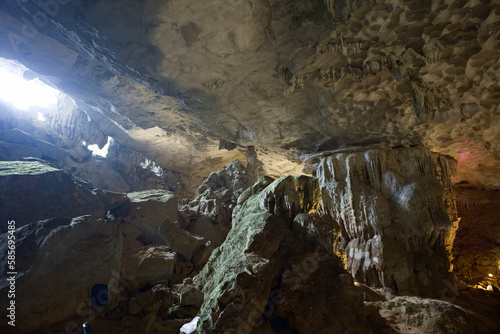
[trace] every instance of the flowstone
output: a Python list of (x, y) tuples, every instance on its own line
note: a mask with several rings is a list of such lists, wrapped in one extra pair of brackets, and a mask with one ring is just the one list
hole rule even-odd
[(427, 296), (438, 296), (455, 281), (449, 271), (449, 261), (445, 244), (452, 222), (457, 220), (454, 196), (450, 182), (451, 176), (446, 158), (427, 149), (415, 147), (385, 150), (381, 149), (342, 152), (322, 158), (317, 171), (321, 186), (323, 206), (333, 219), (340, 223), (341, 233), (339, 248), (346, 253), (348, 269), (356, 280), (369, 285), (387, 287), (397, 292)]

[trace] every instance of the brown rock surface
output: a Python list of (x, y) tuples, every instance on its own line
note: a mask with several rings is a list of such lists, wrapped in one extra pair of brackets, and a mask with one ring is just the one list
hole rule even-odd
[[(446, 255), (453, 243), (454, 269), (461, 280), (486, 285), (499, 278), (497, 191), (500, 187), (500, 3), (489, 0), (394, 1), (390, 0), (258, 0), (162, 1), (158, 0), (30, 1), (8, 0), (0, 2), (0, 56), (27, 65), (26, 77), (37, 77), (64, 92), (57, 105), (43, 111), (47, 121), (38, 121), (36, 107), (25, 113), (0, 103), (0, 160), (43, 159), (93, 185), (75, 181), (59, 170), (38, 175), (0, 177), (0, 220), (16, 219), (20, 228), (29, 223), (41, 235), (62, 226), (60, 232), (82, 228), (57, 218), (44, 227), (34, 220), (91, 213), (110, 226), (121, 226), (117, 238), (123, 238), (124, 259), (148, 266), (142, 287), (120, 280), (122, 291), (113, 318), (102, 312), (96, 320), (96, 332), (111, 333), (123, 324), (129, 332), (177, 332), (184, 321), (174, 317), (191, 317), (197, 310), (172, 301), (177, 292), (168, 293), (168, 303), (155, 300), (155, 310), (128, 315), (128, 303), (157, 279), (174, 284), (202, 269), (212, 251), (220, 255), (225, 248), (213, 249), (234, 233), (257, 236), (247, 243), (265, 262), (231, 245), (251, 266), (230, 285), (217, 303), (224, 312), (213, 312), (214, 326), (235, 328), (234, 314), (252, 312), (231, 288), (257, 282), (258, 290), (249, 293), (261, 316), (282, 271), (293, 268), (292, 262), (306, 263), (318, 242), (325, 250), (335, 240), (347, 251), (348, 269), (360, 281), (411, 294), (434, 295), (446, 290), (454, 297)], [(324, 294), (353, 302), (345, 305), (332, 304), (316, 291), (310, 292), (321, 308), (344, 315), (343, 305), (362, 314), (356, 290), (336, 263), (326, 261), (297, 285), (281, 281), (283, 293), (294, 303), (280, 306), (255, 330), (264, 333), (288, 326), (283, 332), (333, 331), (328, 325), (344, 328), (339, 317), (324, 321), (329, 313), (309, 311), (306, 300), (312, 283), (327, 290), (325, 275), (332, 274), (334, 286)], [(408, 331), (482, 330), (474, 315), (453, 306), (402, 296), (394, 301), (377, 301), (387, 312), (376, 319), (393, 330)], [(237, 158), (246, 167), (247, 179), (239, 171), (214, 173), (202, 187), (200, 197), (183, 206), (181, 219), (170, 200), (130, 204), (124, 196), (96, 191), (95, 187), (122, 192), (164, 189), (192, 199), (204, 177)], [(316, 185), (304, 178), (285, 181), (264, 196), (268, 178), (240, 193), (262, 175), (277, 177), (307, 173), (321, 159), (338, 179), (323, 180), (323, 202), (319, 216), (314, 213), (319, 196)], [(453, 175), (461, 220), (454, 243), (450, 231), (455, 216), (449, 179)], [(112, 140), (108, 159), (92, 157), (87, 144), (103, 146), (109, 136)], [(262, 195), (256, 214), (241, 219), (232, 213), (245, 211), (251, 200)], [(91, 250), (78, 248), (73, 258), (92, 263)], [(262, 231), (241, 231), (244, 223), (264, 223)], [(444, 156), (457, 160), (456, 173), (448, 171)], [(329, 226), (337, 221), (342, 230), (328, 233)], [(478, 308), (492, 320), (498, 315)], [(216, 274), (231, 276), (233, 267)], [(304, 325), (312, 317), (318, 327)], [(26, 255), (20, 263), (38, 260)], [(176, 257), (164, 243), (183, 255)], [(479, 296), (487, 306), (490, 295)], [(398, 330), (387, 322), (403, 324)], [(8, 191), (23, 182), (21, 190)], [(491, 272), (494, 277), (479, 281), (483, 277)], [(152, 212), (143, 215), (140, 206)], [(60, 320), (69, 313), (61, 311)]]
[[(109, 285), (111, 304), (113, 296), (117, 292), (120, 275), (123, 241), (119, 225), (101, 220), (92, 219), (86, 216), (72, 219), (52, 219), (24, 225), (17, 230), (16, 256), (19, 260), (16, 265), (17, 274), (16, 283), (16, 326), (20, 331), (28, 333), (53, 324), (63, 323), (72, 317), (78, 316), (84, 318), (91, 309), (89, 303), (89, 292), (92, 285), (98, 283), (104, 283)], [(6, 234), (2, 234), (2, 267), (7, 268)], [(3, 274), (2, 277), (1, 293), (6, 297), (8, 288)], [(7, 298), (1, 298), (3, 317), (5, 317)]]
[(461, 219), (453, 247), (454, 260), (452, 261), (454, 271), (458, 278), (467, 284), (474, 285), (480, 284), (484, 288), (490, 285), (500, 288), (500, 226), (499, 222), (500, 212), (500, 193), (497, 191), (488, 191), (475, 189), (459, 188), (455, 188), (455, 194), (457, 201), (457, 205), (458, 215)]
[[(374, 320), (371, 324), (373, 329), (373, 334), (391, 334), (395, 333), (418, 334), (424, 333), (433, 334), (443, 334), (454, 333), (458, 334), (475, 333), (494, 333), (498, 328), (498, 324), (485, 323), (483, 318), (472, 310), (458, 306), (446, 301), (405, 296), (403, 297), (395, 297), (389, 301), (369, 302), (366, 303), (366, 309), (369, 314), (369, 319), (374, 319), (380, 317), (386, 321), (379, 322)], [(497, 301), (495, 306), (499, 306)]]

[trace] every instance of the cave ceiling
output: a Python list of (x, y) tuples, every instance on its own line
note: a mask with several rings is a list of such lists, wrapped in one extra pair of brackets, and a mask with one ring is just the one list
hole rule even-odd
[(46, 81), (72, 97), (80, 108), (99, 126), (102, 132), (128, 147), (141, 152), (165, 168), (188, 174), (203, 176), (237, 158), (245, 162), (249, 150), (257, 152), (264, 173), (275, 176), (300, 173), (306, 160), (331, 151), (363, 147), (423, 146), (457, 160), (457, 175), (453, 182), (488, 188), (500, 188), (500, 1), (476, 0), (437, 1), (291, 0), (149, 0), (145, 1), (49, 0), (33, 1), (7, 0), (0, 3), (0, 57), (18, 60)]

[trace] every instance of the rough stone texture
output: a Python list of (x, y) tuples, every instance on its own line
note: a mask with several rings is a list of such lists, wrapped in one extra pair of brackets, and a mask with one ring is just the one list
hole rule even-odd
[(162, 281), (168, 282), (174, 276), (174, 270), (177, 258), (176, 253), (165, 246), (144, 246), (139, 249), (140, 250), (134, 249), (124, 252), (122, 271), (126, 273), (129, 280), (133, 281), (133, 286), (139, 288), (147, 284), (153, 284)]
[(15, 220), (17, 228), (38, 220), (56, 217), (72, 217), (89, 214), (99, 217), (104, 218), (107, 211), (113, 210), (127, 201), (126, 197), (120, 194), (90, 188), (87, 184), (74, 178), (68, 173), (52, 167), (41, 161), (0, 161), (0, 193), (4, 194), (0, 206), (0, 232), (6, 231), (6, 220)]
[(237, 159), (229, 165), (218, 171), (211, 173), (207, 179), (202, 183), (198, 189), (199, 196), (180, 207), (180, 211), (183, 218), (182, 226), (187, 230), (197, 235), (201, 236), (211, 243), (205, 247), (207, 250), (203, 256), (196, 261), (198, 266), (204, 264), (213, 249), (221, 244), (224, 240), (231, 227), (232, 215), (239, 196), (256, 181), (255, 168), (252, 172), (252, 166), (245, 167)]
[(159, 228), (159, 235), (164, 241), (167, 246), (183, 256), (186, 260), (190, 261), (193, 257), (196, 252), (200, 249), (202, 245), (206, 243), (204, 238), (191, 233), (185, 230), (180, 227), (178, 222), (172, 222), (166, 219)]
[(298, 174), (301, 154), (374, 144), (389, 147), (397, 145), (423, 145), (437, 152), (451, 156), (459, 160), (457, 182), (465, 181), (474, 186), (498, 187), (499, 155), (499, 54), (500, 4), (491, 0), (437, 1), (358, 1), (302, 0), (246, 1), (242, 0), (184, 1), (56, 1), (47, 6), (42, 2), (6, 0), (0, 6), (1, 57), (19, 60), (44, 80), (49, 81), (72, 97), (104, 134), (158, 162), (162, 167), (185, 174), (204, 176), (235, 159), (245, 160), (247, 146), (254, 146), (266, 175)]
[[(117, 291), (120, 275), (123, 241), (120, 228), (117, 224), (92, 219), (87, 216), (71, 219), (65, 218), (42, 221), (25, 225), (16, 230), (16, 256), (19, 260), (16, 264), (17, 275), (16, 284), (16, 327), (22, 332), (29, 332), (48, 325), (64, 321), (73, 316), (85, 316), (89, 310), (88, 298), (91, 285), (97, 283), (105, 283), (109, 286), (111, 298), (113, 293)], [(0, 235), (1, 241), (2, 267), (7, 268), (7, 234)], [(7, 295), (7, 283), (3, 274), (0, 289), (3, 295)], [(1, 298), (2, 319), (5, 317), (7, 298)]]
[[(277, 325), (303, 333), (355, 333), (367, 330), (362, 307), (362, 292), (354, 287), (352, 280), (342, 267), (341, 263), (332, 253), (318, 245), (312, 250), (310, 242), (302, 245), (292, 228), (294, 218), (300, 213), (315, 212), (319, 199), (317, 180), (305, 177), (284, 177), (269, 184), (264, 178), (251, 188), (235, 214), (232, 228), (223, 244), (213, 252), (209, 261), (195, 281), (200, 284), (205, 295), (205, 299), (199, 314), (201, 318), (199, 326), (209, 333), (271, 333)], [(314, 235), (309, 238), (315, 240)]]
[(453, 280), (448, 272), (449, 262), (444, 243), (452, 221), (456, 220), (456, 212), (447, 161), (444, 157), (421, 148), (386, 150), (347, 151), (322, 158), (317, 171), (321, 186), (323, 208), (339, 223), (342, 230), (338, 247), (346, 253), (348, 269), (356, 280), (374, 286), (384, 286), (403, 293), (437, 296), (443, 288), (446, 280)]
[[(500, 288), (500, 225), (498, 222), (500, 215), (500, 193), (497, 191), (488, 191), (475, 189), (459, 188), (455, 188), (455, 194), (457, 202), (457, 208), (458, 214), (461, 218), (459, 226), (453, 246), (454, 259), (452, 263), (454, 271), (459, 279), (471, 285), (475, 285), (479, 284), (484, 288), (490, 285)], [(492, 277), (488, 276), (492, 273)]]
[[(21, 111), (0, 101), (0, 160), (21, 160), (29, 158), (42, 158), (50, 162), (55, 166), (70, 173), (75, 176), (86, 181), (96, 188), (119, 192), (137, 191), (151, 189), (171, 189), (181, 196), (194, 197), (195, 188), (203, 181), (194, 177), (189, 179), (187, 175), (162, 168), (143, 154), (119, 144), (116, 140), (110, 139), (102, 134), (95, 122), (90, 120), (88, 114), (76, 106), (74, 102), (67, 95), (59, 94), (57, 106), (43, 109), (33, 107), (26, 111)], [(94, 156), (87, 146), (96, 143), (101, 147), (108, 142), (107, 157)], [(42, 113), (46, 119), (42, 121), (38, 119), (37, 111)]]
[(165, 220), (177, 221), (179, 219), (178, 206), (178, 200), (170, 191), (159, 189), (136, 192), (126, 193), (130, 203), (125, 214), (128, 218), (125, 218), (126, 222), (136, 227), (141, 233), (139, 240), (145, 244), (162, 244), (164, 241), (160, 234), (160, 227)]
[(407, 334), (411, 333), (446, 334), (453, 333), (457, 334), (478, 333), (495, 333), (498, 329), (498, 324), (492, 324), (487, 322), (480, 316), (473, 311), (453, 304), (449, 302), (440, 300), (403, 296), (405, 297), (396, 297), (388, 301), (369, 302), (365, 303), (367, 312), (369, 314), (370, 324), (374, 334), (390, 334), (403, 333)]
[[(18, 328), (24, 333), (57, 332), (71, 328), (79, 328), (83, 322), (90, 321), (98, 331), (108, 333), (127, 328), (133, 332), (145, 332), (154, 323), (167, 332), (182, 325), (174, 321), (171, 312), (164, 312), (167, 319), (156, 322), (150, 318), (157, 313), (161, 301), (150, 302), (151, 287), (160, 282), (167, 285), (179, 282), (192, 273), (194, 264), (178, 258), (178, 254), (166, 245), (159, 232), (164, 221), (175, 221), (179, 219), (177, 198), (169, 191), (158, 189), (125, 194), (107, 193), (76, 180), (67, 173), (38, 161), (1, 161), (0, 166), (1, 192), (12, 194), (12, 203), (6, 196), (1, 212), (6, 221), (15, 219), (17, 228), (13, 233), (16, 238), (16, 300)], [(89, 293), (91, 285), (96, 283), (108, 283), (110, 290), (111, 305), (104, 308), (89, 306)], [(177, 238), (170, 246), (185, 256), (185, 249), (198, 249), (201, 245), (193, 245), (191, 239), (181, 240)], [(7, 268), (8, 233), (1, 233), (0, 238), (0, 253), (3, 268)], [(199, 306), (180, 306), (177, 310), (177, 315), (187, 312), (184, 308), (191, 308), (187, 314), (197, 313)], [(3, 270), (1, 280), (0, 291), (7, 295), (7, 281)], [(41, 218), (43, 214), (63, 217), (31, 222), (36, 218)], [(64, 218), (82, 211), (91, 215), (74, 218)], [(174, 303), (172, 298), (167, 298), (163, 307), (170, 308)], [(22, 220), (17, 211), (32, 215)], [(7, 297), (2, 302), (2, 310), (6, 310)], [(189, 233), (179, 228), (170, 232)], [(7, 325), (3, 323), (0, 330), (5, 330)]]

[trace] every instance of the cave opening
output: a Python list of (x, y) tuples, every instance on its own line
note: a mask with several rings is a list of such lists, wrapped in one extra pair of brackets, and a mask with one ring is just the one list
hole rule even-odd
[[(12, 105), (17, 109), (27, 111), (33, 107), (37, 107), (43, 110), (53, 105), (57, 104), (57, 96), (61, 92), (41, 81), (37, 74), (27, 68), (18, 61), (6, 59), (0, 57), (0, 99)], [(38, 112), (38, 119), (43, 121), (45, 118), (42, 112)]]

